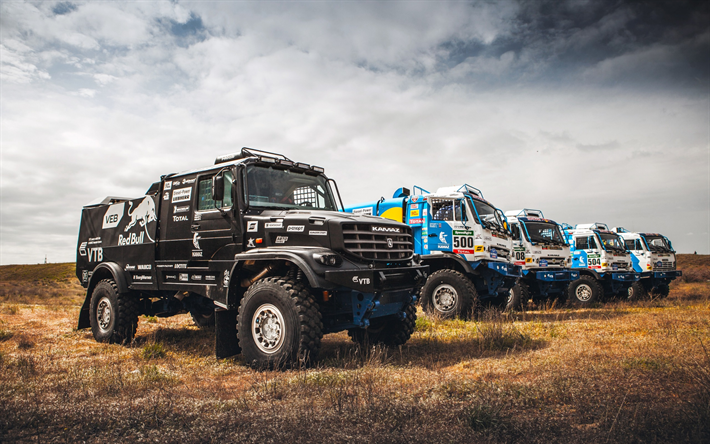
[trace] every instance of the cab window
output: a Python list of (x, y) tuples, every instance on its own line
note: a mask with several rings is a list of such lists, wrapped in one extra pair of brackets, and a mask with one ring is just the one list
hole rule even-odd
[(589, 245), (588, 238), (586, 237), (581, 237), (579, 238), (575, 238), (575, 247), (577, 250), (590, 249)]
[(197, 210), (202, 211), (211, 210), (217, 208), (226, 208), (232, 206), (232, 196), (233, 178), (231, 172), (228, 171), (224, 173), (224, 201), (214, 201), (211, 196), (212, 176), (201, 178), (198, 184), (198, 195)]
[(431, 208), (432, 220), (447, 221), (466, 221), (467, 219), (464, 214), (462, 214), (461, 200), (451, 200), (447, 199), (441, 200), (436, 200), (432, 199), (430, 202)]

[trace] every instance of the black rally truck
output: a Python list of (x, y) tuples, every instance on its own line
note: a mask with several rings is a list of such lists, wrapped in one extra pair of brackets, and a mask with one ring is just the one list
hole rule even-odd
[(133, 199), (111, 197), (83, 208), (78, 243), (76, 273), (87, 292), (79, 317), (78, 329), (91, 328), (96, 341), (119, 343), (132, 341), (140, 314), (164, 317), (189, 312), (198, 324), (215, 326), (217, 358), (241, 353), (248, 364), (258, 368), (295, 365), (316, 359), (323, 334), (347, 330), (354, 341), (398, 345), (407, 342), (415, 326), (415, 295), (428, 270), (414, 255), (411, 229), (406, 225), (380, 218), (339, 212), (336, 204), (337, 186), (319, 167), (293, 161), (281, 155), (243, 147), (240, 153), (218, 158), (213, 166), (161, 177), (142, 197)]

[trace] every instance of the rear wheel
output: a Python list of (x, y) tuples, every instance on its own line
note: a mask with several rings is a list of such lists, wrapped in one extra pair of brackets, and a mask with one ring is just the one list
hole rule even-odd
[(93, 335), (96, 341), (106, 343), (130, 343), (134, 338), (138, 322), (138, 310), (137, 299), (130, 293), (119, 293), (117, 285), (113, 279), (104, 279), (97, 284), (92, 293), (90, 308), (90, 323)]
[(468, 316), (472, 310), (472, 305), (478, 301), (478, 296), (475, 288), (472, 282), (464, 275), (458, 271), (447, 269), (443, 269), (435, 272), (430, 275), (420, 292), (423, 310), (430, 315), (438, 316), (444, 319), (448, 319)]
[(375, 344), (381, 344), (392, 347), (402, 345), (408, 341), (414, 331), (416, 322), (416, 309), (413, 304), (408, 304), (403, 311), (403, 318), (398, 315), (372, 319), (369, 327), (365, 329), (352, 329), (348, 330), (348, 334), (353, 341), (364, 345)]
[(571, 283), (568, 288), (568, 304), (579, 306), (587, 306), (600, 300), (603, 292), (601, 285), (592, 276), (584, 275)]
[(647, 296), (647, 290), (640, 281), (637, 281), (627, 288), (627, 300), (632, 301), (645, 299)]
[(654, 297), (663, 298), (667, 297), (669, 295), (670, 289), (668, 284), (663, 283), (653, 288), (652, 293)]
[(238, 337), (243, 356), (247, 364), (256, 369), (288, 368), (301, 364), (305, 365), (316, 360), (322, 339), (322, 329), (321, 314), (313, 297), (301, 283), (285, 277), (270, 277), (258, 281), (249, 287), (240, 304), (237, 321)]
[(201, 329), (214, 329), (215, 325), (215, 316), (214, 311), (207, 315), (191, 311), (190, 313), (192, 318), (195, 325)]

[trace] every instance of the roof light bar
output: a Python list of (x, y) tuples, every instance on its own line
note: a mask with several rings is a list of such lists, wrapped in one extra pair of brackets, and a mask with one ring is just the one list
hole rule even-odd
[(315, 166), (315, 165), (311, 167), (314, 171), (321, 173), (324, 173), (324, 169), (323, 167)]

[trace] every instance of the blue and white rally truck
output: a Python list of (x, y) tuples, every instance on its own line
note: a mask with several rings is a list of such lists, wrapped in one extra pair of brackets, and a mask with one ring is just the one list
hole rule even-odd
[(392, 198), (350, 206), (344, 210), (359, 215), (371, 215), (383, 217), (408, 224), (412, 229), (415, 253), (421, 255), (422, 263), (429, 266), (431, 273), (420, 292), (421, 303), (425, 312), (447, 318), (470, 315), (479, 303), (486, 302), (498, 305), (506, 302), (510, 291), (521, 274), (521, 267), (513, 264), (513, 249), (512, 238), (504, 214), (484, 198), (480, 190), (469, 185), (440, 188), (434, 194), (415, 185), (413, 196), (407, 188), (397, 189)]
[(675, 252), (669, 239), (659, 233), (640, 233), (630, 232), (621, 227), (615, 227), (611, 230), (623, 238), (626, 247), (630, 252), (634, 271), (641, 273), (641, 279), (629, 288), (629, 299), (641, 299), (651, 295), (657, 297), (665, 297), (669, 294), (669, 283), (676, 278), (682, 276), (682, 272), (676, 269), (676, 263)]
[(517, 309), (527, 303), (531, 298), (536, 302), (546, 299), (558, 298), (561, 302), (567, 300), (567, 292), (569, 284), (580, 277), (579, 271), (569, 269), (571, 265), (570, 248), (564, 237), (560, 226), (554, 221), (544, 218), (542, 211), (530, 209), (508, 210), (505, 214), (512, 232), (514, 252), (514, 264), (522, 267), (522, 276), (511, 291), (505, 309), (512, 310)]
[(641, 275), (634, 271), (630, 253), (626, 248), (623, 240), (615, 233), (609, 230), (608, 225), (601, 223), (579, 224), (573, 228), (568, 225), (563, 225), (565, 236), (571, 248), (572, 268), (580, 271), (580, 278), (570, 284), (568, 292), (568, 302), (577, 305), (587, 305), (600, 301), (604, 297), (611, 297), (621, 294), (629, 294), (629, 288), (640, 279)]

